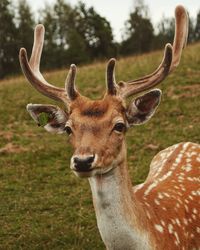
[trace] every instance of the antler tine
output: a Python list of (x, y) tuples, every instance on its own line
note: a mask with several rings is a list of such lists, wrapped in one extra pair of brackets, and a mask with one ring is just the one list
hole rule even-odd
[(79, 95), (78, 93), (75, 89), (75, 85), (76, 69), (76, 65), (74, 64), (73, 63), (70, 67), (70, 69), (67, 77), (65, 83), (65, 87), (67, 94), (68, 97), (71, 101), (77, 99), (75, 98)]
[[(141, 88), (141, 91), (147, 90), (155, 86), (161, 82), (167, 76), (165, 73), (163, 79), (162, 79), (161, 75), (167, 70), (163, 70), (163, 67), (167, 67), (167, 69), (169, 65), (166, 64), (166, 54), (170, 53), (172, 52), (167, 52), (167, 47), (172, 46), (168, 43), (165, 48), (165, 51), (164, 56), (161, 63), (157, 69), (152, 73), (150, 74), (135, 80), (125, 82), (123, 81), (119, 82), (119, 94), (123, 97), (127, 97), (134, 94), (139, 93)], [(173, 45), (172, 50), (173, 50), (172, 59), (170, 67), (168, 71), (168, 74), (174, 69), (177, 67), (180, 61), (182, 50), (186, 44), (187, 40), (188, 30), (188, 18), (187, 13), (184, 7), (180, 5), (176, 7), (175, 14), (176, 23), (175, 26), (175, 33)]]
[(108, 63), (107, 68), (106, 74), (107, 82), (107, 90), (108, 88), (107, 93), (110, 95), (116, 95), (117, 91), (116, 89), (117, 87), (115, 79), (115, 72), (114, 74), (116, 60), (113, 58), (111, 58)]
[(67, 100), (67, 97), (65, 89), (56, 87), (48, 83), (44, 78), (40, 72), (40, 61), (43, 47), (44, 35), (44, 26), (40, 24), (36, 26), (34, 34), (34, 42), (31, 57), (29, 63), (28, 60), (27, 53), (25, 48), (21, 48), (20, 50), (19, 57), (21, 67), (24, 74), (30, 83), (40, 92), (48, 97), (59, 101), (63, 101), (63, 102)]
[(38, 77), (43, 78), (43, 77), (40, 72), (40, 61), (43, 47), (44, 41), (44, 39), (45, 29), (43, 25), (40, 24), (35, 27), (34, 36), (34, 40), (31, 57), (30, 58), (29, 63), (34, 72), (37, 73)]
[(188, 15), (184, 7), (180, 5), (176, 7), (175, 12), (175, 34), (173, 44), (173, 59), (172, 64), (170, 70), (170, 72), (176, 68), (179, 64), (181, 56), (182, 51), (186, 45), (187, 44), (188, 32)]
[(141, 81), (135, 82), (133, 83), (135, 84), (128, 84), (125, 82), (120, 81), (119, 86), (120, 88), (119, 93), (122, 98), (125, 98), (130, 96), (134, 94), (137, 94), (143, 91), (148, 90), (152, 88), (158, 84), (165, 79), (169, 72), (172, 61), (172, 49), (173, 51), (171, 44), (167, 44), (165, 47), (163, 60), (160, 66), (159, 65), (159, 70), (157, 70), (157, 72), (147, 79)]

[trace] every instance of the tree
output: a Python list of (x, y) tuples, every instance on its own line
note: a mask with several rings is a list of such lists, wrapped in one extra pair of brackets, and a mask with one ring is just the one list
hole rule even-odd
[(69, 63), (76, 63), (74, 64), (81, 63), (85, 63), (90, 61), (91, 59), (90, 55), (89, 55), (87, 46), (84, 39), (83, 38), (79, 32), (75, 29), (71, 29), (68, 35), (69, 36), (68, 45), (69, 47), (67, 51), (67, 56)]
[(101, 16), (95, 11), (93, 7), (91, 7), (87, 9), (85, 5), (85, 4), (80, 2), (78, 6), (77, 6), (75, 10), (76, 12), (76, 18), (75, 27), (76, 29), (84, 40), (86, 45), (87, 51), (89, 54), (91, 58), (96, 58), (109, 57), (115, 55), (116, 51), (115, 46), (113, 41), (113, 37), (112, 30), (110, 24), (105, 18)]
[(144, 6), (143, 0), (139, 0), (135, 1), (135, 6), (133, 12), (131, 12), (128, 20), (125, 24), (125, 39), (123, 39), (121, 47), (121, 53), (127, 55), (125, 54), (139, 53), (149, 51), (151, 48), (154, 35), (154, 29), (148, 14), (148, 8), (145, 4)]
[[(171, 44), (173, 43), (175, 28), (175, 18), (165, 18), (164, 15), (158, 25), (158, 32), (156, 36), (155, 34), (153, 46), (154, 49), (163, 47), (166, 43), (170, 42)], [(195, 40), (194, 33), (194, 27), (192, 18), (190, 18), (189, 12), (188, 14), (188, 23), (189, 21), (188, 30), (188, 37), (187, 42), (190, 43), (194, 41)]]
[(194, 22), (194, 20), (190, 15), (188, 11), (189, 26), (188, 27), (188, 37), (187, 42), (190, 43), (194, 42), (195, 40), (195, 29), (194, 25), (195, 27)]
[(44, 54), (44, 60), (48, 59), (46, 65), (47, 68), (56, 67), (60, 67), (64, 66), (68, 63), (79, 63), (88, 62), (96, 58), (108, 57), (115, 55), (115, 46), (113, 42), (113, 38), (111, 26), (107, 20), (99, 15), (93, 8), (86, 8), (85, 4), (80, 2), (75, 8), (73, 8), (63, 0), (58, 0), (53, 7), (46, 7), (43, 13), (42, 22), (45, 26), (46, 30)]
[(69, 44), (68, 43), (69, 39), (69, 35), (72, 23), (73, 23), (73, 8), (64, 0), (57, 0), (57, 1), (54, 6), (55, 26), (55, 31), (57, 47), (57, 56), (59, 57), (60, 65), (62, 66), (66, 65), (67, 56), (67, 52), (69, 48)]
[(200, 9), (199, 12), (197, 14), (196, 20), (196, 24), (194, 30), (195, 41), (200, 41)]
[(58, 60), (57, 52), (58, 48), (57, 39), (57, 24), (55, 15), (53, 7), (51, 7), (48, 5), (46, 5), (44, 10), (41, 11), (41, 13), (39, 23), (41, 23), (44, 25), (45, 29), (45, 36), (43, 52), (42, 61), (44, 62), (43, 64), (41, 63), (45, 69), (58, 68), (60, 65), (60, 60)]
[(32, 46), (33, 40), (33, 29), (35, 25), (35, 22), (30, 7), (27, 3), (26, 0), (21, 0), (19, 1), (18, 12), (18, 18), (17, 16), (18, 24), (18, 47), (24, 47), (27, 49), (28, 53), (31, 53)]
[(173, 18), (166, 18), (163, 16), (160, 22), (159, 22), (157, 27), (158, 33), (155, 35), (153, 45), (153, 49), (161, 48), (167, 43), (173, 43), (174, 34), (175, 24), (175, 19)]
[(53, 7), (47, 6), (45, 8), (42, 12), (42, 17), (40, 22), (44, 24), (46, 32), (45, 35), (45, 45), (44, 49), (43, 60), (45, 60), (45, 68), (59, 68), (64, 66), (68, 63), (71, 63), (71, 59), (75, 63), (83, 61), (83, 59), (80, 52), (82, 48), (85, 54), (85, 48), (82, 41), (80, 36), (77, 32), (74, 25), (74, 9), (68, 4), (63, 0), (57, 0)]
[(16, 72), (18, 68), (18, 53), (16, 40), (17, 34), (17, 30), (14, 23), (14, 12), (12, 8), (11, 3), (9, 0), (1, 0), (0, 3), (0, 78), (4, 77), (5, 75), (12, 74)]

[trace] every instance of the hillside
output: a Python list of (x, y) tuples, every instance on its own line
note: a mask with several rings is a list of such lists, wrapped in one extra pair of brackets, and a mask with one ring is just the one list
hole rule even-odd
[[(0, 82), (0, 198), (1, 202), (0, 209), (0, 249), (67, 249), (72, 250), (105, 249), (98, 233), (92, 202), (90, 190), (87, 180), (79, 179), (73, 175), (69, 168), (69, 163), (71, 152), (66, 135), (52, 135), (39, 128), (30, 117), (25, 108), (27, 103), (40, 103), (49, 104), (54, 102), (36, 92), (26, 81), (23, 76)], [(154, 116), (149, 123), (131, 129), (127, 135), (129, 169), (135, 184), (143, 182), (148, 172), (148, 167), (153, 156), (162, 149), (181, 141), (191, 141), (200, 143), (200, 43), (186, 47), (179, 67), (159, 86), (163, 91), (162, 103)], [(150, 54), (118, 60), (115, 77), (119, 80), (129, 80), (149, 73), (157, 67), (162, 57), (162, 50)], [(82, 94), (92, 98), (98, 98), (102, 96), (105, 90), (105, 62), (78, 68), (77, 85)], [(57, 86), (63, 86), (67, 72), (64, 70), (60, 71), (47, 73), (46, 78)]]

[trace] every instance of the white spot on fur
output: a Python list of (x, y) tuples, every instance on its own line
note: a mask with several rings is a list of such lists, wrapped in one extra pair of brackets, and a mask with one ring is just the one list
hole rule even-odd
[(171, 224), (168, 225), (168, 230), (171, 235), (173, 232), (173, 225)]
[(144, 186), (144, 183), (142, 183), (138, 185), (133, 188), (133, 190), (135, 193), (139, 190)]
[(148, 207), (150, 207), (150, 204), (146, 202), (145, 201), (145, 205)]
[(194, 208), (193, 211), (194, 214), (197, 214), (198, 212), (196, 208)]
[(176, 158), (175, 160), (175, 164), (176, 162), (177, 164), (181, 162), (181, 159), (180, 158)]
[(186, 218), (183, 218), (183, 223), (186, 225), (188, 225), (188, 222)]
[(190, 165), (188, 165), (184, 167), (184, 169), (187, 173), (188, 172), (192, 170), (192, 166)]
[(181, 226), (180, 222), (178, 218), (175, 219), (178, 226)]
[(189, 235), (192, 237), (190, 238), (194, 238), (194, 234)]
[(186, 211), (189, 212), (189, 209), (187, 205), (184, 205)]
[(157, 224), (153, 225), (155, 226), (156, 230), (160, 232), (161, 233), (163, 233), (163, 227), (161, 225)]
[(148, 211), (146, 211), (146, 212), (148, 219), (151, 219), (151, 217)]
[(169, 198), (170, 196), (168, 193), (164, 192), (163, 195)]
[(186, 161), (187, 163), (191, 162), (191, 158), (187, 158)]
[(191, 194), (195, 196), (199, 195), (198, 194), (198, 192), (196, 191), (192, 191)]
[(165, 222), (162, 220), (161, 219), (161, 223), (164, 227), (165, 226)]
[(155, 204), (160, 205), (160, 204), (159, 200), (156, 199), (154, 200)]
[(188, 142), (183, 144), (183, 149), (186, 150), (190, 143), (191, 142)]
[(174, 232), (174, 234), (178, 243), (179, 245), (180, 243), (179, 237), (177, 233), (178, 232)]
[(192, 214), (192, 217), (195, 221), (196, 219), (196, 215)]
[(145, 190), (144, 194), (145, 196), (149, 194), (149, 193), (153, 188), (157, 186), (157, 184), (158, 183), (154, 182), (153, 183), (149, 185), (147, 189)]
[(194, 181), (199, 182), (200, 182), (200, 178), (198, 177), (187, 177), (187, 180), (194, 182)]
[(162, 193), (158, 193), (158, 197), (159, 199), (163, 199), (164, 197)]

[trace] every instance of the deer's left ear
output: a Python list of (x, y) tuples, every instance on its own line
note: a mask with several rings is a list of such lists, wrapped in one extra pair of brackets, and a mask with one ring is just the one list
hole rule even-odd
[(139, 125), (144, 123), (148, 121), (153, 115), (160, 102), (161, 98), (161, 94), (162, 94), (161, 90), (157, 89), (155, 89), (143, 95), (138, 97), (133, 101), (132, 101), (127, 109), (126, 114), (127, 119), (129, 126), (135, 125)]
[(65, 125), (67, 121), (68, 117), (68, 114), (64, 111), (58, 107), (53, 105), (32, 104), (31, 104), (28, 104), (27, 106), (27, 110), (31, 116), (38, 125), (39, 126), (41, 126), (49, 132), (58, 133), (63, 133), (64, 131)]

